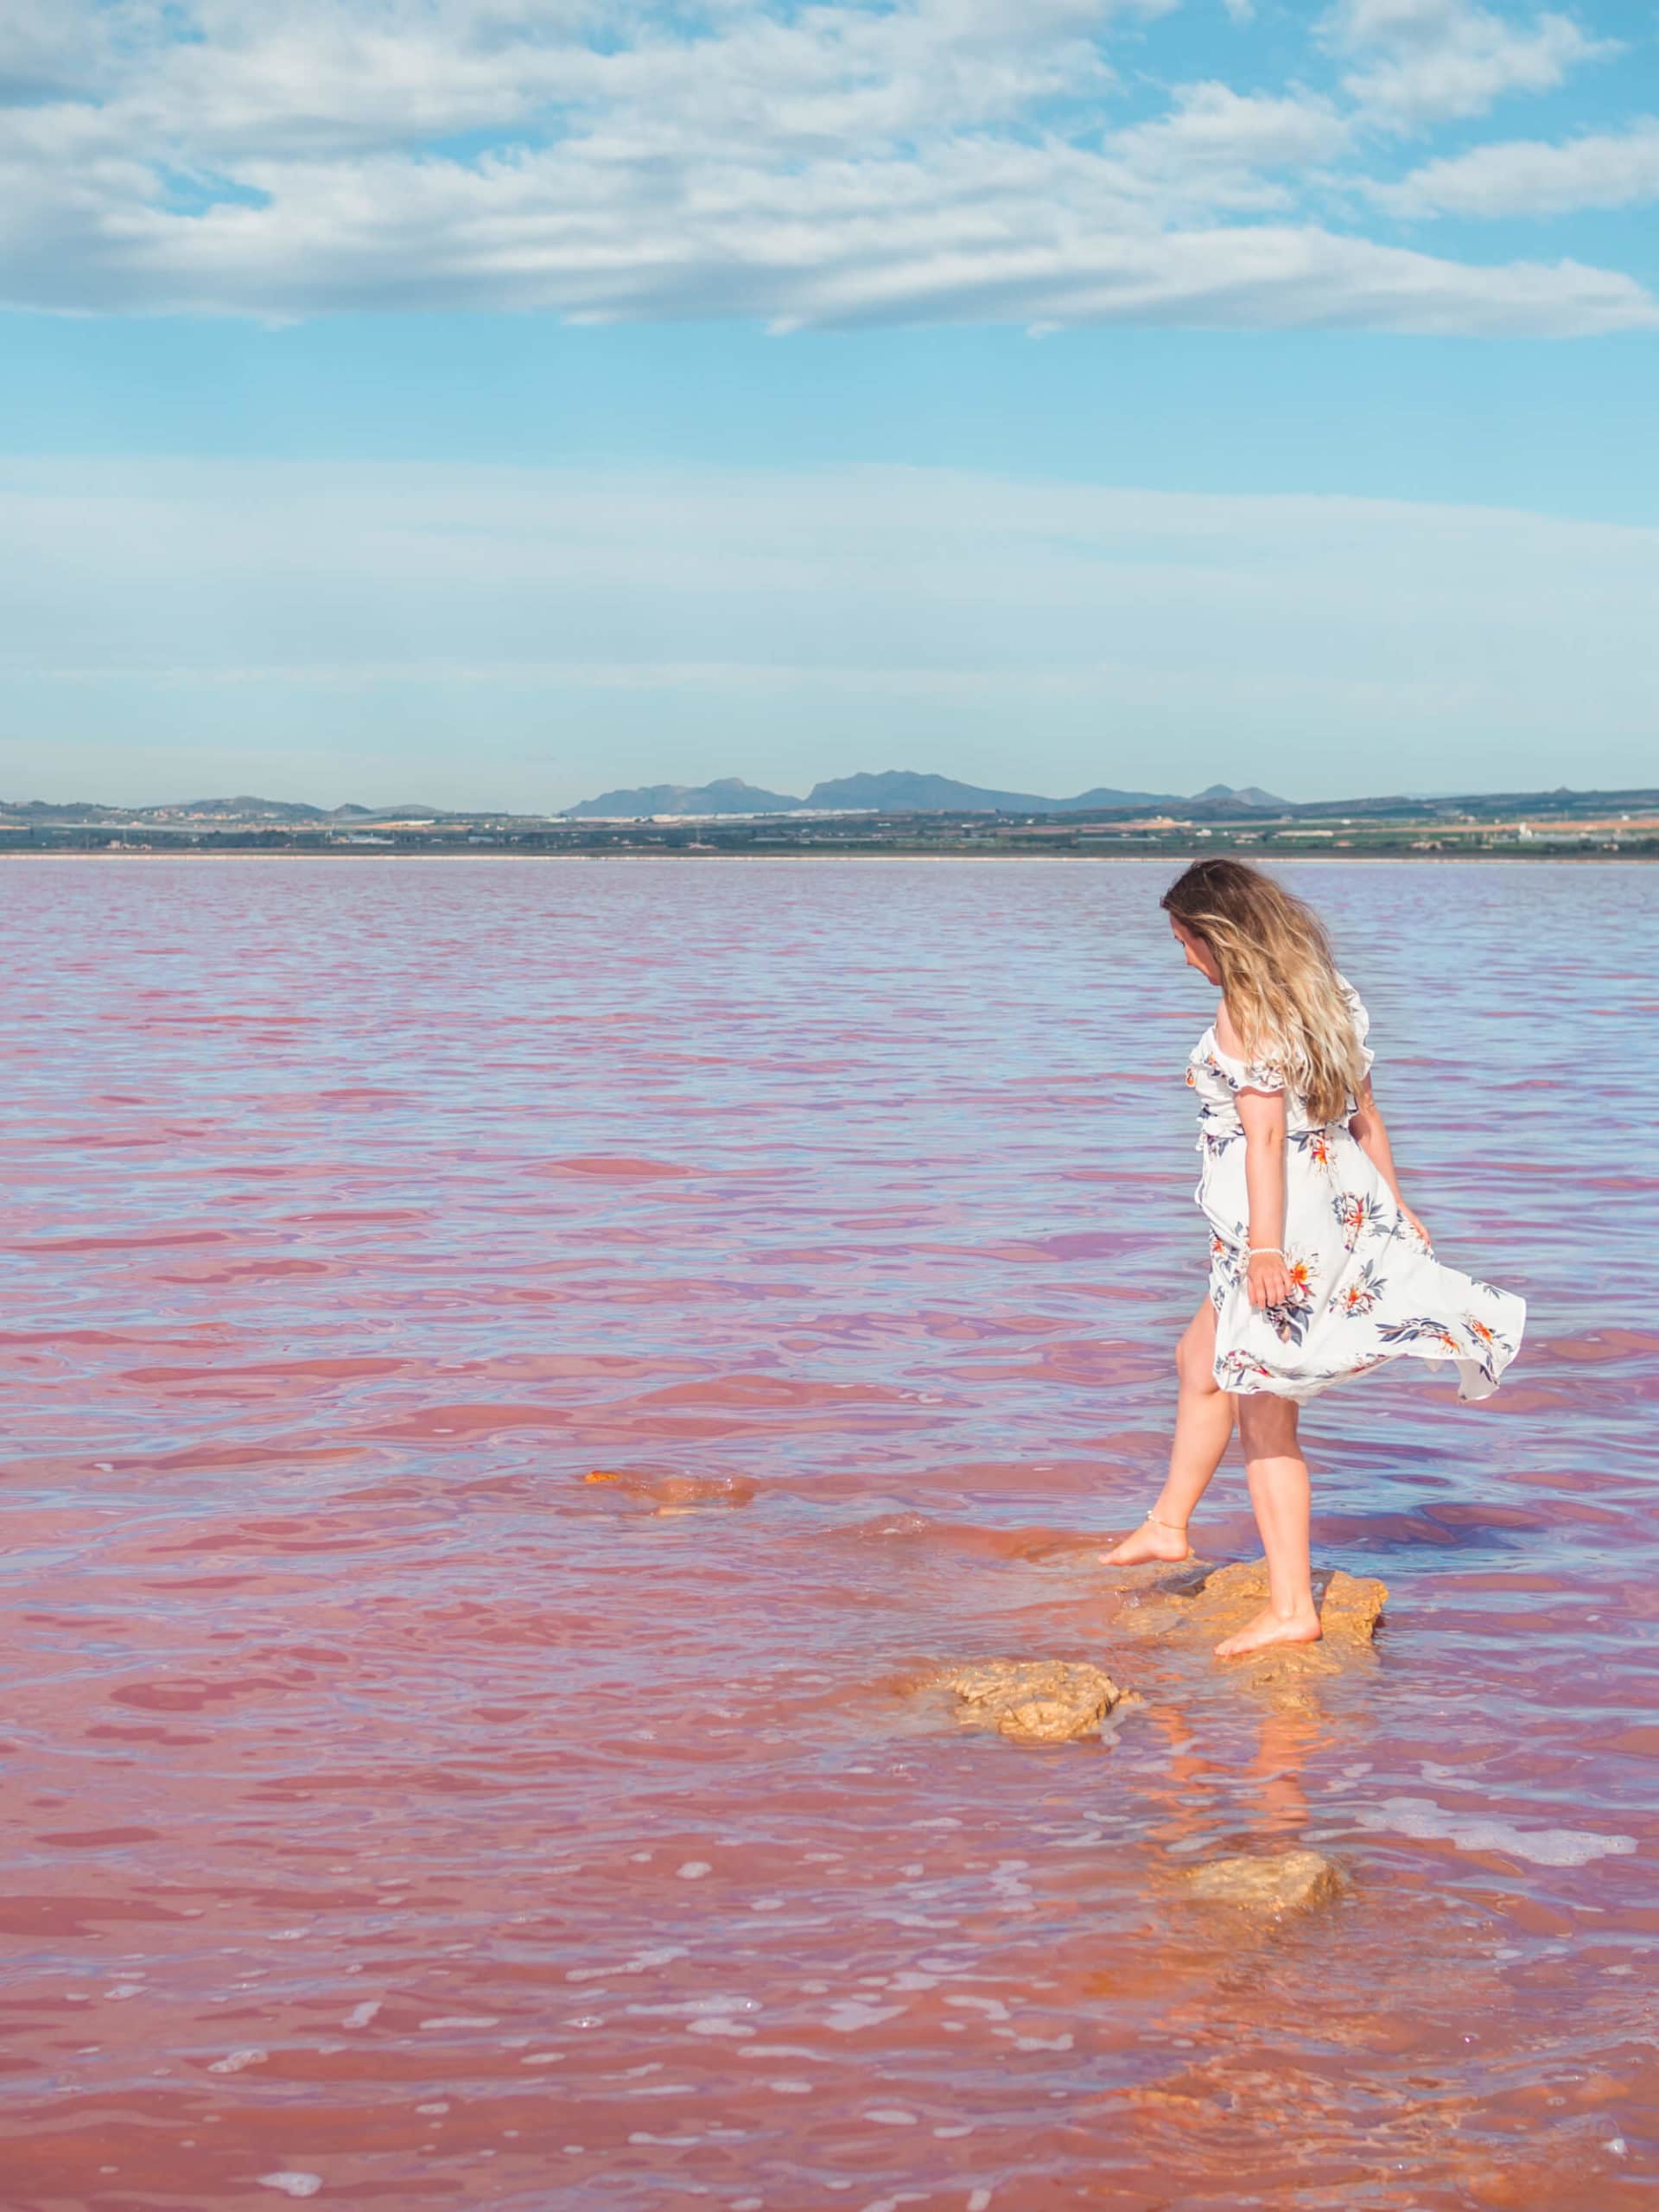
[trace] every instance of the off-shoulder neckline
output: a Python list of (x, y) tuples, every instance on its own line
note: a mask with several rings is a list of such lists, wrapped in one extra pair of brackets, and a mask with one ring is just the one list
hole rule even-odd
[(1201, 1055), (1207, 1042), (1211, 1056), (1240, 1068), (1249, 1069), (1252, 1065), (1262, 1065), (1230, 1053), (1219, 1046), (1213, 1022), (1202, 1034), (1195, 1049), (1194, 1058)]

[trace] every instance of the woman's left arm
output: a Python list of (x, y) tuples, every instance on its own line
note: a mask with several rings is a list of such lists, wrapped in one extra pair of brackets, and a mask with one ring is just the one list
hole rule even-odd
[(1248, 1287), (1250, 1305), (1260, 1308), (1286, 1303), (1292, 1289), (1286, 1256), (1282, 1249), (1286, 1212), (1285, 1154), (1287, 1113), (1285, 1094), (1242, 1089), (1235, 1094), (1235, 1104), (1246, 1140), (1245, 1175), (1249, 1207), (1248, 1242), (1253, 1254), (1249, 1262)]

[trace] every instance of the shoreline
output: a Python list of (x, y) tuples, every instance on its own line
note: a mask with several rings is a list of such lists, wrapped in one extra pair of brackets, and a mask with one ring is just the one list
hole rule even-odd
[[(894, 849), (799, 849), (766, 852), (662, 849), (620, 850), (369, 851), (298, 848), (208, 848), (191, 846), (171, 850), (0, 848), (0, 866), (10, 861), (134, 863), (176, 861), (273, 862), (299, 861), (386, 865), (411, 862), (423, 864), (671, 861), (681, 863), (878, 862), (910, 861), (1099, 866), (1183, 863), (1215, 855), (1205, 847), (1127, 852), (931, 850)], [(1544, 849), (1537, 852), (1513, 849), (1452, 853), (1250, 851), (1237, 856), (1260, 866), (1659, 865), (1659, 849), (1639, 851)]]

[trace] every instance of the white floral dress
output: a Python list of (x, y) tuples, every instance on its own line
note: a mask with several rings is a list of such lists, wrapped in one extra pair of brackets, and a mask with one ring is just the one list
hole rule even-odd
[[(1196, 1196), (1211, 1229), (1211, 1298), (1217, 1314), (1215, 1379), (1224, 1389), (1239, 1394), (1272, 1393), (1300, 1402), (1400, 1354), (1456, 1363), (1462, 1398), (1490, 1395), (1521, 1342), (1526, 1313), (1522, 1300), (1440, 1263), (1427, 1241), (1404, 1216), (1376, 1166), (1350, 1132), (1347, 1117), (1358, 1109), (1351, 1096), (1344, 1119), (1321, 1126), (1312, 1122), (1305, 1102), (1271, 1065), (1245, 1063), (1220, 1051), (1212, 1026), (1189, 1055), (1185, 1081), (1199, 1097), (1201, 1173)], [(1248, 1296), (1246, 1144), (1234, 1099), (1243, 1090), (1287, 1092), (1285, 1254), (1293, 1292), (1281, 1306), (1253, 1309)], [(1375, 1056), (1364, 1045), (1370, 1017), (1352, 986), (1342, 979), (1368, 1073)]]

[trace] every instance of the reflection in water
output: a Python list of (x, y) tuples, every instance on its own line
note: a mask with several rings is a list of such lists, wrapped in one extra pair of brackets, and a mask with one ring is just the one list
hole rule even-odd
[[(1450, 1260), (1466, 1250), (1531, 1300), (1534, 1335), (1503, 1394), (1472, 1410), (1426, 1376), (1385, 1376), (1319, 1402), (1311, 1431), (1323, 1560), (1389, 1584), (1384, 1635), (1363, 1662), (1267, 1678), (1169, 1630), (1151, 1578), (1103, 1573), (1094, 1554), (1156, 1488), (1171, 1402), (1170, 1346), (1205, 1275), (1181, 1061), (1210, 1010), (1158, 926), (1162, 871), (1129, 864), (315, 862), (13, 861), (0, 873), (12, 968), (6, 1465), (7, 2209), (355, 2201), (454, 2209), (995, 2207), (1634, 2208), (1655, 2180), (1653, 1484), (1659, 1338), (1650, 1317), (1656, 876), (1638, 868), (1324, 867), (1314, 887), (1372, 1013), (1410, 1182)], [(1035, 1749), (956, 1726), (911, 1693), (943, 1664), (1007, 1655), (1093, 1660), (1143, 1697), (1105, 1741)], [(1352, 1885), (1341, 1903), (1276, 1927), (1193, 1910), (1179, 1876), (1209, 1858), (1295, 1846), (1338, 1858)], [(1230, 1469), (1198, 1534), (1211, 1560), (1255, 1550), (1241, 1471)]]

